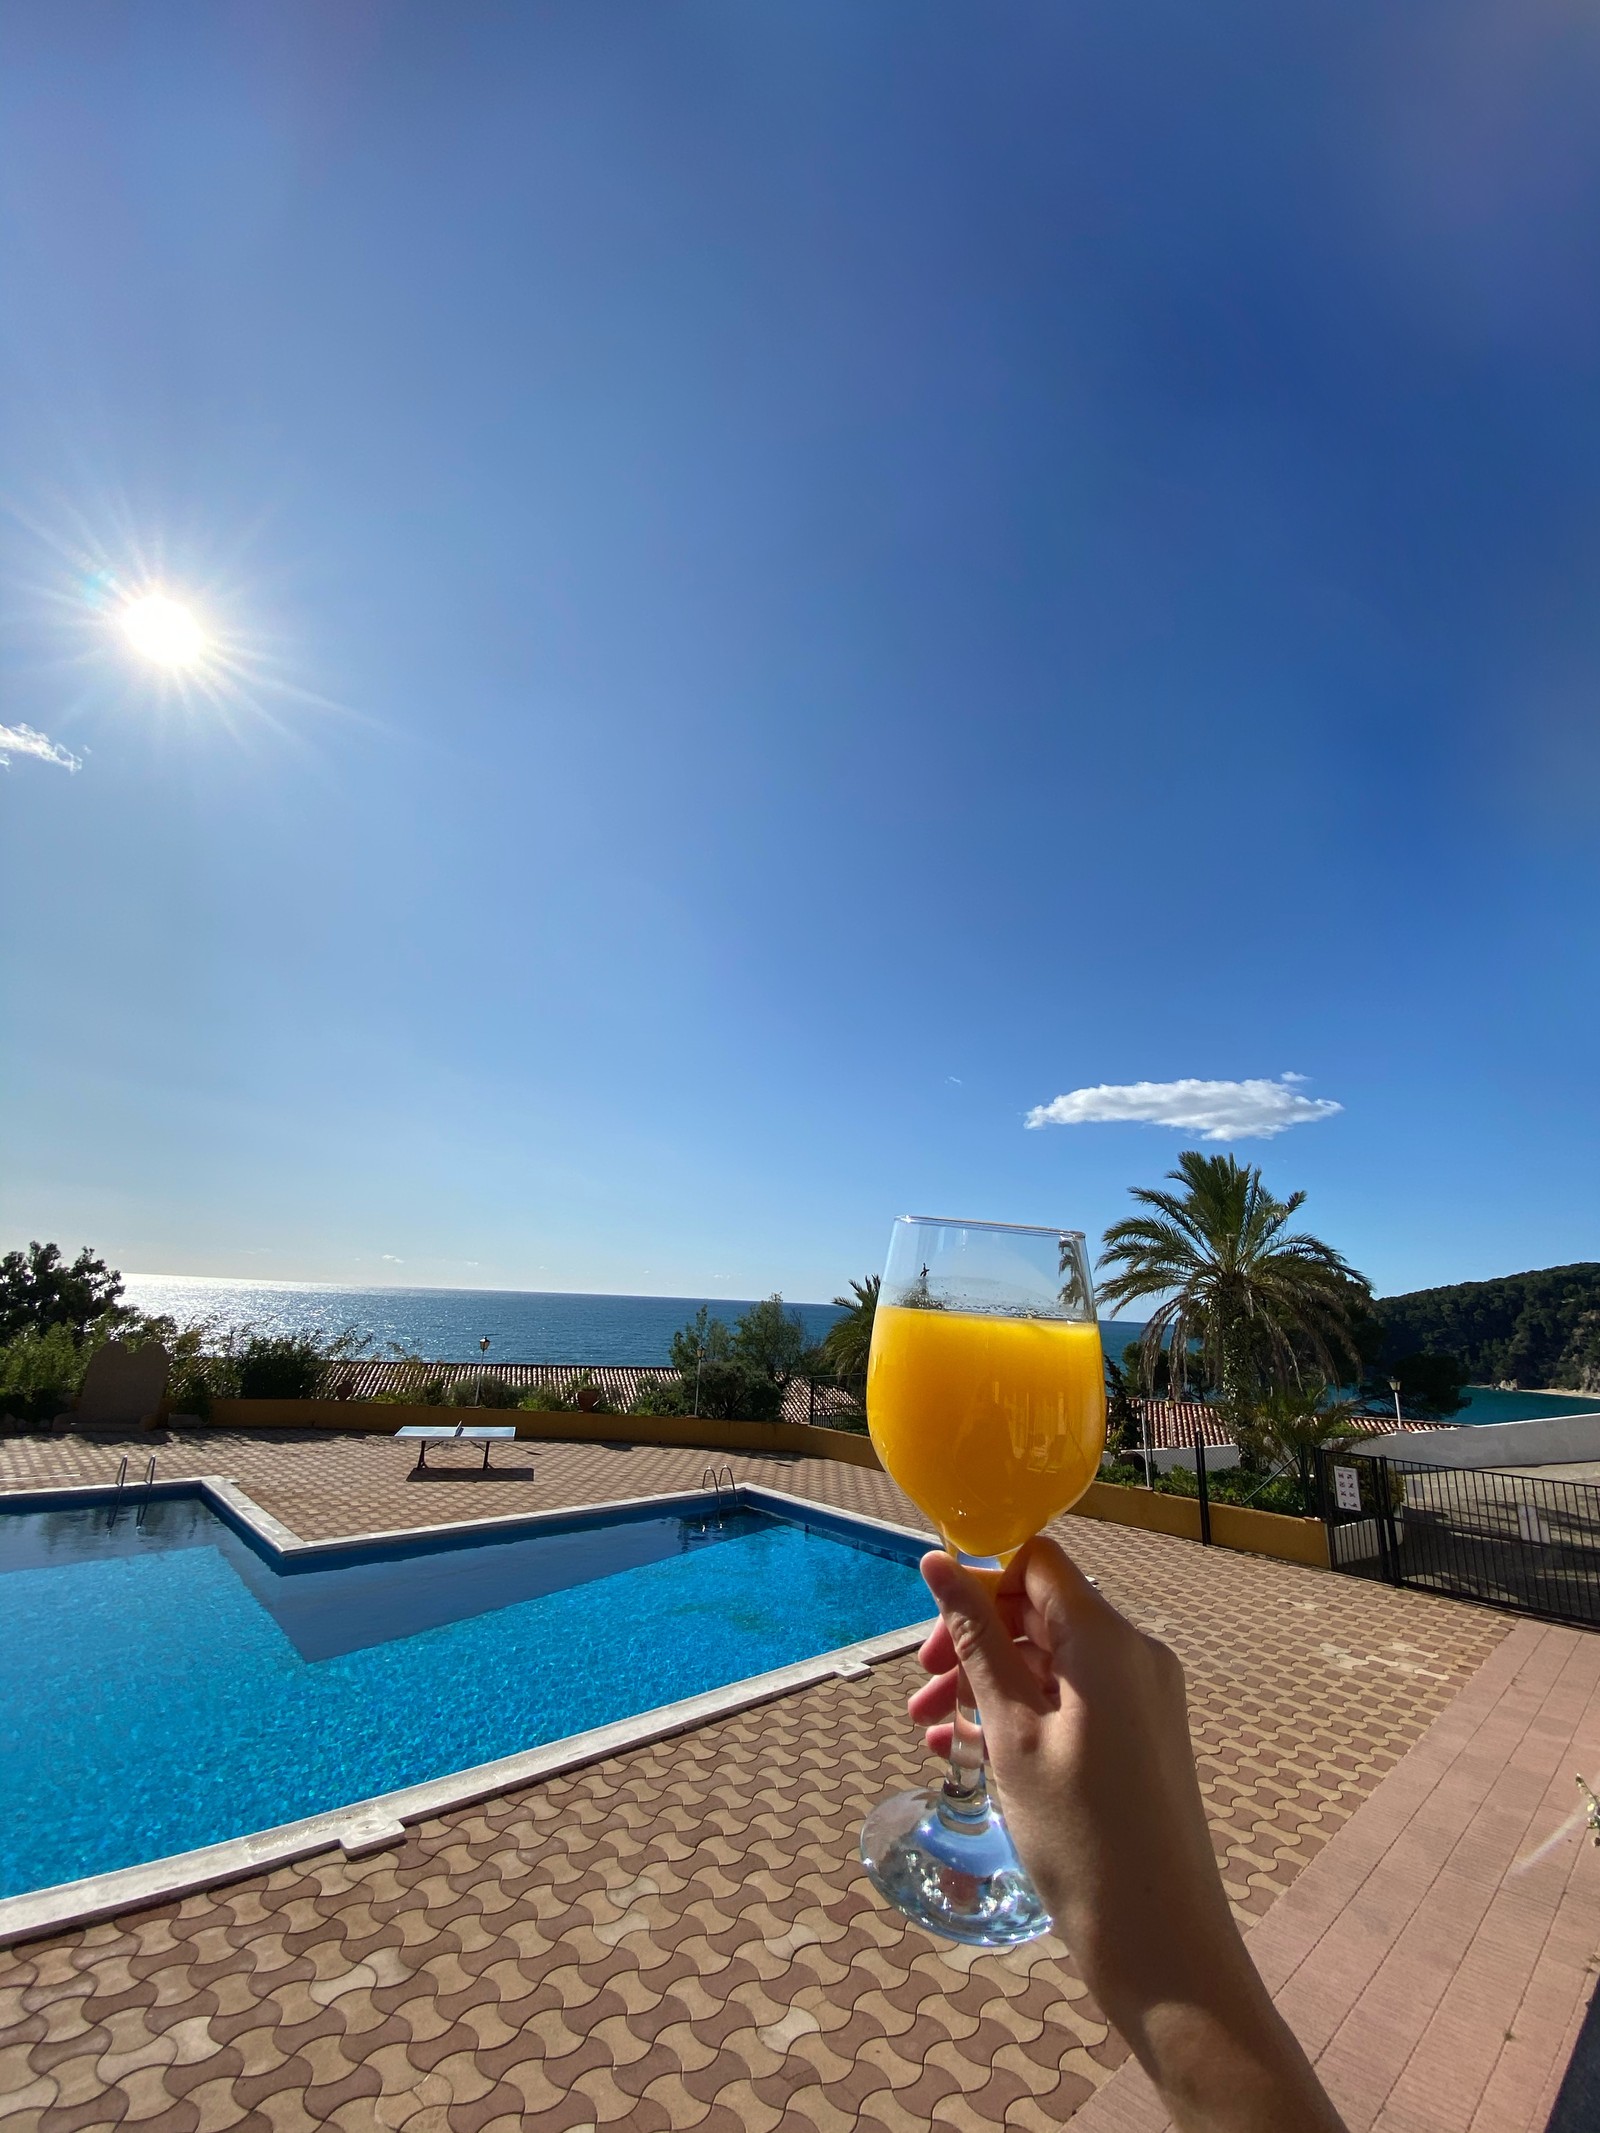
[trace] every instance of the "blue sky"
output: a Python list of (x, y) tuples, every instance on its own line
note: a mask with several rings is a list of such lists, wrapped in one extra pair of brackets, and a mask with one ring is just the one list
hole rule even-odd
[[(140, 1272), (824, 1297), (880, 1258), (889, 1217), (908, 1208), (1103, 1227), (1196, 1133), (1096, 1114), (1157, 1109), (1285, 1130), (1233, 1141), (1386, 1291), (1600, 1255), (1596, 836), (1600, 745), (1600, 18), (1558, 0), (1321, 5), (763, 4), (12, 5), (0, 13), (0, 720), (15, 736), (0, 788), (6, 1046), (2, 1230), (93, 1243)], [(191, 604), (221, 647), (216, 689), (177, 684), (127, 651), (116, 604), (156, 584)], [(1076, 1092), (1188, 1081), (1274, 1083), (1277, 1095), (1092, 1099)]]

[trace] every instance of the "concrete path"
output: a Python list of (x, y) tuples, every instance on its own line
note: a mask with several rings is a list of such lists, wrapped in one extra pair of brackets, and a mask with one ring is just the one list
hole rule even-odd
[[(1310, 2053), (1353, 2133), (1539, 2133), (1546, 2123), (1600, 1966), (1600, 1860), (1580, 1822), (1576, 1772), (1600, 1782), (1600, 1635), (1545, 1624), (1518, 1623), (1465, 1688), (1249, 1935), (1249, 1945), (1274, 1998)], [(1156, 2133), (1170, 2121), (1142, 2071), (1130, 2061), (1079, 2110), (1073, 2133)]]

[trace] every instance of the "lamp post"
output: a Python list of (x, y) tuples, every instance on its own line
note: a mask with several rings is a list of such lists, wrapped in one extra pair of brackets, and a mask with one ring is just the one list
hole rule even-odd
[(1400, 1396), (1401, 1390), (1401, 1381), (1396, 1377), (1389, 1377), (1388, 1382), (1394, 1401), (1395, 1413), (1397, 1428), (1403, 1427)]
[[(480, 1352), (480, 1357), (486, 1359), (487, 1353), (491, 1344), (489, 1337), (482, 1337), (479, 1342)], [(483, 1377), (480, 1373), (475, 1389), (475, 1405), (481, 1405)]]

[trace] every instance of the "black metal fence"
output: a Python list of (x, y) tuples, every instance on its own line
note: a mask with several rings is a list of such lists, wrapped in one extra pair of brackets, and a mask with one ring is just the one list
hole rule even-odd
[(1600, 1626), (1600, 1486), (1496, 1471), (1438, 1467), (1341, 1449), (1318, 1460), (1318, 1473), (1334, 1569), (1586, 1626)]

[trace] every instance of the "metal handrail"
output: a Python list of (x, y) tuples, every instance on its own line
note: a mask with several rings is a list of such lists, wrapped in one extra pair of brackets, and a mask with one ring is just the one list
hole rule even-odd
[(114, 1526), (119, 1512), (129, 1464), (128, 1456), (124, 1454), (121, 1459), (115, 1485), (115, 1492), (108, 1522), (108, 1530)]
[(720, 1468), (714, 1463), (708, 1463), (703, 1470), (701, 1478), (701, 1487), (712, 1491), (715, 1501), (715, 1508), (719, 1521), (723, 1513), (723, 1475), (727, 1477), (726, 1484), (730, 1508), (738, 1508), (737, 1485), (731, 1464), (725, 1462)]

